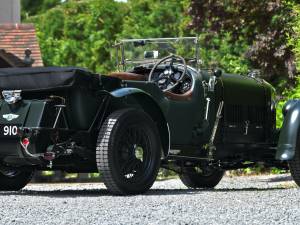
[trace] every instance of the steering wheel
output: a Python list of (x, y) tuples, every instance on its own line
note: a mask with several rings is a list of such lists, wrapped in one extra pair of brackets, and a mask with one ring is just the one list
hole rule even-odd
[[(186, 75), (187, 65), (185, 60), (183, 57), (176, 55), (170, 55), (168, 56), (163, 58), (156, 63), (153, 67), (149, 75), (148, 81), (156, 83), (163, 92), (169, 91), (170, 90), (176, 87), (184, 77), (185, 73)], [(154, 72), (157, 70), (158, 66), (164, 63), (166, 64), (168, 62), (163, 72), (157, 75)], [(181, 72), (173, 66), (173, 65), (175, 61), (180, 62), (182, 63), (183, 67), (183, 71)], [(154, 74), (156, 75), (154, 78)]]

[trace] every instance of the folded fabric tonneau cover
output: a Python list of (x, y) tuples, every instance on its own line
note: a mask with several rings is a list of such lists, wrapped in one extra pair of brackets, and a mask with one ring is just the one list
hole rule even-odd
[(27, 91), (48, 90), (52, 90), (75, 86), (78, 85), (86, 85), (90, 86), (99, 85), (99, 80), (100, 76), (90, 72), (84, 69), (75, 67), (34, 67), (30, 68), (6, 68), (0, 69), (0, 90), (20, 90)]

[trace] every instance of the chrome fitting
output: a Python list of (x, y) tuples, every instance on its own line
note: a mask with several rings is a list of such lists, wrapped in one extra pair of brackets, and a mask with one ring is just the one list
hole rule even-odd
[(5, 101), (9, 104), (13, 104), (21, 100), (22, 99), (21, 94), (21, 90), (4, 90), (3, 92), (2, 90), (2, 95)]

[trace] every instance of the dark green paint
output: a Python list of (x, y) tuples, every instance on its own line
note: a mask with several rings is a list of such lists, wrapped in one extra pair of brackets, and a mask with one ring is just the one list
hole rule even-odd
[[(47, 113), (44, 112), (47, 110), (47, 101), (43, 100), (24, 100), (20, 102), (15, 105), (11, 105), (7, 104), (4, 100), (1, 100), (0, 117), (0, 124), (15, 125), (19, 127), (29, 127), (33, 128), (40, 127), (44, 127), (46, 122), (50, 118), (47, 118)], [(18, 136), (13, 138), (5, 138), (6, 141), (0, 140), (1, 144), (1, 152), (0, 157), (5, 157), (3, 159), (6, 163), (10, 163), (15, 162), (15, 159), (18, 158), (18, 162), (22, 164), (27, 164), (31, 162), (24, 160), (23, 152), (21, 146), (18, 144), (20, 140)], [(30, 152), (35, 153), (39, 150), (39, 151), (44, 150), (44, 146), (48, 142), (42, 143), (45, 139), (40, 139), (35, 144), (31, 144), (29, 147)], [(10, 121), (6, 120), (3, 115), (12, 113), (19, 116), (19, 117)]]
[(278, 143), (278, 149), (276, 155), (276, 159), (281, 160), (290, 160), (294, 157), (298, 139), (299, 135), (300, 117), (300, 101), (298, 100), (291, 100), (287, 102), (283, 108), (283, 112), (285, 116), (284, 118), (283, 125), (281, 129), (279, 138)]
[[(231, 104), (236, 105), (262, 106), (269, 110), (274, 90), (271, 86), (262, 80), (244, 76), (227, 74), (223, 74), (217, 81), (215, 92), (208, 92), (206, 97), (204, 95), (203, 81), (208, 82), (211, 75), (208, 71), (202, 71), (199, 73), (193, 73), (195, 83), (191, 100), (179, 101), (172, 100), (164, 96), (163, 92), (153, 83), (137, 81), (126, 81), (126, 86), (140, 89), (152, 96), (152, 97), (162, 110), (170, 128), (171, 141), (171, 145), (175, 146), (182, 145), (192, 145), (200, 147), (208, 142), (216, 116), (216, 112), (220, 101), (224, 101), (225, 105), (224, 108)], [(205, 98), (210, 97), (210, 103), (208, 121), (204, 121), (206, 101)], [(270, 133), (271, 126), (266, 129)]]

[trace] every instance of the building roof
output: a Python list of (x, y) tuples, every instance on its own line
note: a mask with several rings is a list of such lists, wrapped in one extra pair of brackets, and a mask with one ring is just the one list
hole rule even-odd
[(36, 35), (34, 25), (32, 24), (0, 24), (0, 49), (4, 49), (5, 51), (13, 54), (21, 59), (24, 59), (25, 53), (24, 53), (26, 49), (30, 49), (32, 53), (31, 56), (34, 60), (33, 66), (43, 66), (43, 64), (39, 44)]
[(7, 67), (25, 67), (29, 66), (25, 63), (26, 62), (13, 54), (5, 51), (4, 49), (0, 49), (0, 68)]

